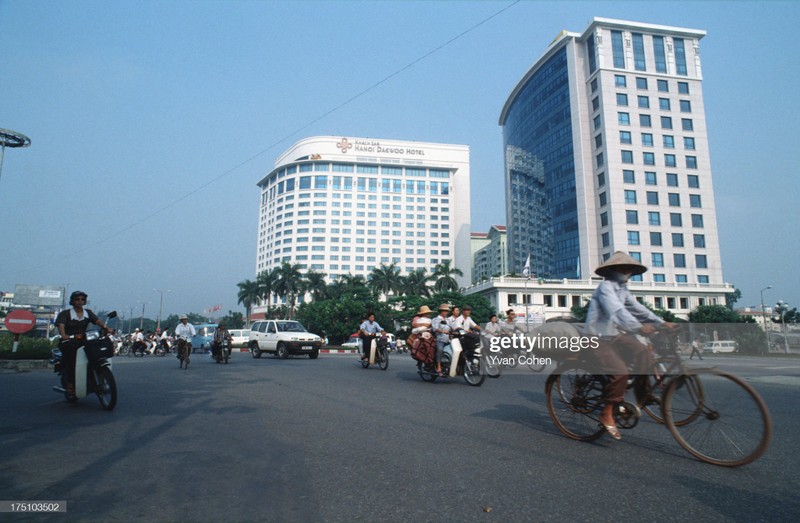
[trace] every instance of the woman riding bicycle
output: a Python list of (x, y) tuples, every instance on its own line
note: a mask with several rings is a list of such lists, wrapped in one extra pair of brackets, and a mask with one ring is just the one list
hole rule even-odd
[(610, 380), (604, 390), (605, 405), (600, 417), (601, 424), (614, 439), (619, 440), (621, 436), (614, 420), (613, 412), (614, 406), (623, 401), (628, 379), (628, 363), (632, 364), (636, 377), (634, 389), (638, 404), (643, 405), (647, 402), (658, 401), (647, 394), (647, 374), (651, 368), (649, 348), (637, 339), (636, 334), (648, 335), (656, 331), (656, 325), (672, 328), (674, 324), (666, 322), (636, 300), (626, 285), (631, 276), (643, 274), (648, 268), (627, 254), (617, 251), (594, 271), (605, 279), (593, 293), (586, 319), (586, 334), (599, 337), (598, 346), (593, 353), (602, 372), (609, 375)]
[(188, 316), (184, 314), (179, 317), (180, 322), (175, 329), (175, 335), (178, 340), (178, 357), (180, 361), (180, 365), (179, 368), (184, 366), (187, 371), (190, 360), (191, 348), (191, 339), (196, 335), (196, 331), (193, 325), (188, 322)]

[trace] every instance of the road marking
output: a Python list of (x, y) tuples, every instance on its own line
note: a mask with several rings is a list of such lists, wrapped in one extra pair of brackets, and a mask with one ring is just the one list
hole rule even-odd
[(753, 377), (748, 379), (748, 381), (754, 382), (774, 384), (785, 385), (791, 386), (800, 387), (800, 376), (762, 376), (758, 377)]

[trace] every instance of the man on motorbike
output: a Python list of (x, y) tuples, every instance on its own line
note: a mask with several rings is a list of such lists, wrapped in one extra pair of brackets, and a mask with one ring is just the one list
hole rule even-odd
[(640, 275), (647, 271), (646, 267), (624, 252), (618, 251), (596, 269), (595, 273), (604, 278), (591, 297), (586, 319), (586, 334), (598, 336), (598, 346), (593, 353), (602, 372), (609, 375), (610, 379), (604, 390), (605, 405), (599, 420), (606, 430), (614, 439), (619, 440), (621, 436), (614, 420), (613, 407), (622, 401), (627, 386), (628, 374), (627, 362), (631, 362), (636, 376), (634, 390), (639, 405), (658, 400), (648, 395), (647, 374), (651, 369), (649, 348), (637, 339), (636, 334), (648, 335), (656, 331), (655, 324), (670, 328), (674, 327), (674, 323), (666, 322), (636, 300), (627, 287), (627, 282), (632, 275)]
[(84, 345), (86, 338), (86, 333), (89, 323), (93, 323), (113, 334), (114, 330), (110, 328), (89, 309), (84, 308), (88, 295), (81, 291), (75, 291), (71, 294), (69, 303), (73, 308), (62, 310), (56, 318), (56, 324), (61, 339), (59, 345), (62, 355), (62, 363), (65, 369), (67, 392), (70, 399), (75, 398), (75, 369), (77, 350)]
[(472, 310), (471, 306), (465, 305), (462, 309), (462, 313), (453, 323), (454, 329), (463, 329), (467, 331), (480, 331), (481, 329), (479, 325), (470, 317)]
[(180, 322), (175, 330), (175, 336), (178, 340), (178, 357), (180, 361), (179, 369), (185, 364), (185, 368), (187, 371), (190, 360), (191, 348), (191, 339), (196, 335), (196, 331), (193, 325), (188, 322), (188, 316), (184, 314), (180, 316)]
[(216, 357), (219, 355), (224, 356), (221, 352), (224, 340), (228, 340), (227, 351), (229, 357), (232, 344), (232, 336), (223, 323), (219, 323), (219, 324), (214, 332), (212, 339), (212, 355)]
[(372, 338), (379, 333), (383, 336), (387, 335), (382, 327), (376, 322), (374, 313), (369, 312), (366, 320), (360, 325), (358, 334), (362, 345), (362, 360), (369, 360), (369, 348)]
[(133, 343), (132, 346), (132, 350), (134, 354), (138, 351), (144, 354), (146, 347), (144, 335), (137, 327), (133, 334), (132, 339)]

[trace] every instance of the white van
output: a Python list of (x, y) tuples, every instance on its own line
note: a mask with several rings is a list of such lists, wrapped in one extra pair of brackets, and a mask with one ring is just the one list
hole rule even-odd
[(703, 344), (702, 349), (702, 353), (710, 353), (714, 354), (719, 353), (730, 353), (735, 352), (737, 347), (735, 341), (711, 341)]

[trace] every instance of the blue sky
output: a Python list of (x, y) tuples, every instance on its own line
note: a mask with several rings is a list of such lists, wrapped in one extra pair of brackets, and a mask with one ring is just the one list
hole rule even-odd
[[(258, 203), (257, 181), (270, 170), (276, 157), (298, 139), (317, 134), (469, 144), (472, 164), (472, 230), (485, 232), (492, 223), (504, 224), (500, 111), (512, 88), (562, 29), (581, 33), (595, 16), (701, 29), (709, 33), (700, 43), (724, 277), (743, 291), (742, 306), (759, 304), (759, 290), (771, 284), (764, 297), (768, 306), (779, 299), (800, 306), (800, 273), (795, 268), (798, 253), (795, 142), (799, 135), (797, 90), (800, 60), (795, 38), (800, 2), (436, 2), (78, 1), (0, 0), (0, 42), (4, 51), (0, 69), (0, 127), (24, 133), (32, 139), (32, 147), (6, 151), (0, 183), (0, 290), (12, 291), (16, 283), (63, 285), (88, 291), (93, 308), (125, 311), (145, 301), (147, 316), (155, 317), (160, 295), (153, 288), (166, 290), (163, 314), (200, 311), (215, 304), (236, 311), (236, 282), (254, 277)], [(507, 10), (342, 107), (345, 102), (510, 5)]]

